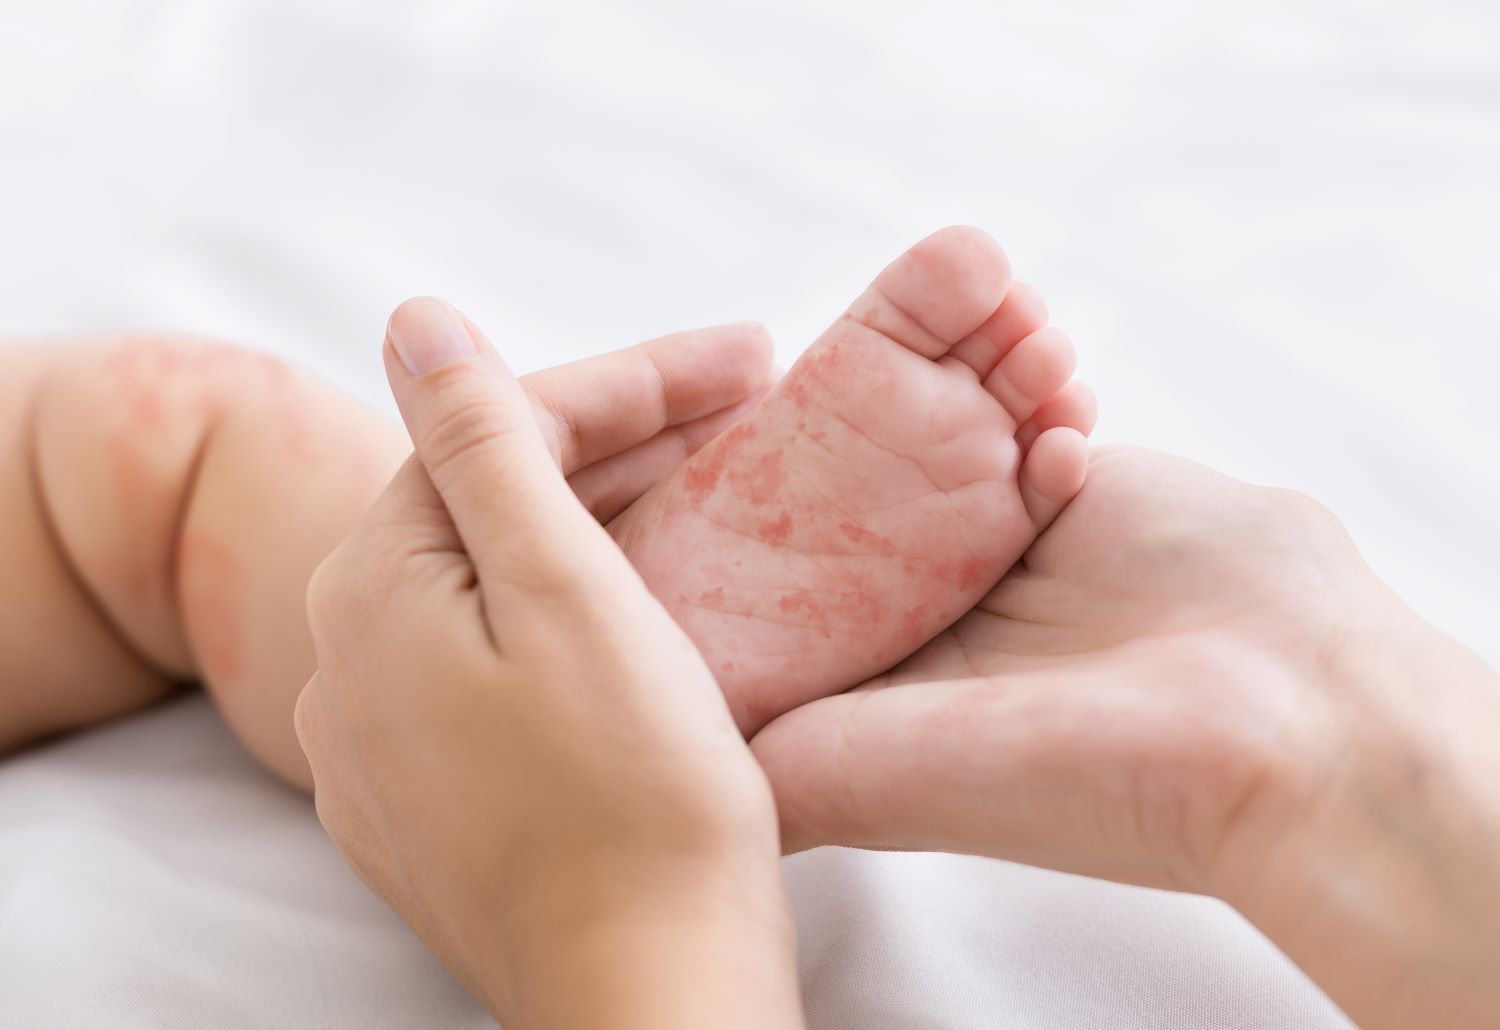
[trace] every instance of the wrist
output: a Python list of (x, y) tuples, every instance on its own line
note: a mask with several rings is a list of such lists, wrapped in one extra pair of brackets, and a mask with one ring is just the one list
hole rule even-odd
[(566, 883), (554, 882), (529, 895), (509, 926), (469, 950), (474, 959), (466, 964), (470, 986), (496, 1015), (519, 1026), (659, 1027), (718, 1026), (800, 1026), (794, 928), (774, 853), (753, 860), (739, 855), (708, 862), (689, 860), (641, 863), (617, 860), (606, 867), (572, 866)]
[(1240, 875), (1225, 883), (1221, 895), (1261, 929), (1363, 1026), (1461, 1025), (1466, 1017), (1500, 1004), (1500, 971), (1493, 948), (1500, 932), (1500, 770), (1492, 738), (1500, 726), (1500, 680), (1475, 656), (1427, 624), (1381, 587), (1370, 604), (1330, 635), (1308, 725), (1315, 727), (1276, 778), (1288, 787), (1273, 807), (1283, 822), (1278, 833), (1264, 835), (1260, 854), (1240, 856)]

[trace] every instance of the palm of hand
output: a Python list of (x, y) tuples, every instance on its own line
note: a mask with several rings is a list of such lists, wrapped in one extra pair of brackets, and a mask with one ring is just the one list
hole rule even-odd
[(988, 854), (1127, 881), (1208, 890), (1225, 838), (1251, 820), (1282, 755), (1299, 754), (1296, 739), (1329, 703), (1317, 686), (1329, 641), (1336, 638), (1344, 589), (1365, 571), (1336, 521), (1297, 495), (1248, 486), (1182, 460), (1136, 449), (1097, 451), (1084, 489), (1005, 579), (969, 614), (898, 667), (849, 694), (808, 705), (775, 722), (754, 743), (775, 785), (789, 847), (822, 842), (976, 850), (972, 827), (988, 827)]

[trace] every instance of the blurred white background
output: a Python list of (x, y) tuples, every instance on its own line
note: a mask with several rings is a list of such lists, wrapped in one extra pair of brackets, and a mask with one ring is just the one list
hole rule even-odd
[[(285, 354), (384, 404), (378, 346), (386, 312), (412, 293), (444, 294), (481, 323), (518, 368), (535, 368), (691, 325), (760, 317), (790, 360), (890, 257), (933, 228), (962, 220), (991, 230), (1074, 338), (1104, 411), (1097, 439), (1142, 443), (1316, 495), (1342, 516), (1376, 568), (1433, 621), (1500, 664), (1500, 330), (1500, 8), (1489, 2), (1048, 3), (372, 3), (260, 0), (0, 1), (0, 335), (151, 328), (204, 332)], [(191, 702), (0, 767), (0, 1026), (397, 1026), (484, 1020), (353, 883), (317, 834), (310, 808), (260, 779), (199, 703)], [(1216, 905), (956, 859), (820, 853), (788, 863), (803, 930), (808, 999), (817, 1026), (1339, 1027), (1339, 1017), (1248, 929)]]

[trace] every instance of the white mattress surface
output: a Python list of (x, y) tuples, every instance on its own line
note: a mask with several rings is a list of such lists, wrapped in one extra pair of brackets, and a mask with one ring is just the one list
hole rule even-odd
[[(465, 308), (523, 370), (688, 326), (758, 316), (790, 360), (889, 257), (934, 227), (959, 220), (985, 226), (1007, 246), (1019, 275), (1042, 286), (1104, 403), (1098, 439), (1142, 443), (1316, 495), (1341, 515), (1378, 571), (1436, 624), (1500, 663), (1500, 403), (1500, 196), (1500, 12), (1492, 3), (1275, 0), (1244, 7), (1185, 3), (580, 3), (0, 0), (0, 335), (148, 327), (204, 332), (282, 353), (377, 401), (384, 395), (378, 347), (385, 314), (405, 295), (437, 292)], [(0, 1027), (484, 1027), (490, 1021), (340, 862), (306, 801), (262, 776), (197, 696), (0, 763)], [(814, 1028), (1341, 1028), (1344, 1018), (1254, 931), (1218, 903), (963, 858), (822, 850), (786, 862)]]

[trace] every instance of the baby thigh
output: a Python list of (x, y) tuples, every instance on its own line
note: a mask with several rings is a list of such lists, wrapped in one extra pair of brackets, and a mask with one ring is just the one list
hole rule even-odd
[(0, 750), (0, 755), (44, 737), (119, 716), (165, 696), (172, 688), (172, 679), (146, 661), (108, 619), (61, 542), (52, 504), (42, 489), (36, 443), (37, 399), (66, 345), (40, 342), (0, 345), (5, 374), (0, 377)]
[(283, 779), (310, 791), (311, 776), (292, 727), (296, 698), (316, 668), (305, 612), (306, 588), (314, 570), (358, 522), (411, 449), (405, 433), (391, 421), (320, 383), (284, 374), (273, 389), (251, 391), (227, 407), (202, 452), (195, 485), (183, 515), (178, 544), (177, 593), (183, 627), (198, 675), (233, 731), (255, 757)]
[[(86, 630), (70, 625), (56, 635), (68, 649), (95, 632), (119, 642), (129, 660), (112, 663), (112, 706), (97, 700), (87, 711), (72, 711), (53, 728), (64, 729), (123, 711), (184, 682), (202, 682), (246, 747), (276, 774), (306, 788), (311, 780), (291, 726), (295, 698), (315, 668), (303, 609), (306, 585), (317, 565), (353, 527), (410, 448), (402, 431), (377, 413), (263, 355), (200, 340), (138, 337), (67, 347), (52, 361), (34, 395), (30, 424), (33, 476), (55, 549), (94, 621)], [(85, 679), (60, 686), (76, 700), (86, 697)]]

